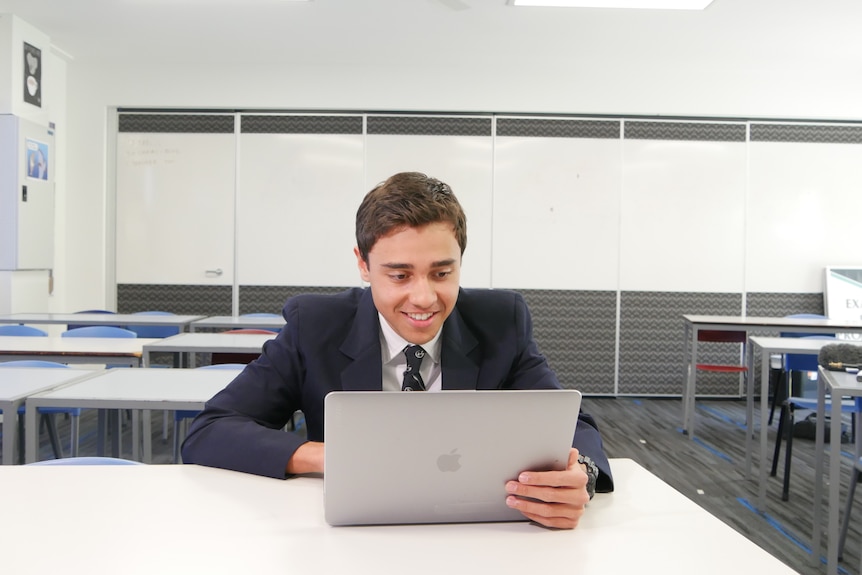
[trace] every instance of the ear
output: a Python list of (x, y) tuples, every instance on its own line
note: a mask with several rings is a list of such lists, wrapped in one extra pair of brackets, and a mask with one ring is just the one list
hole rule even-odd
[(357, 263), (361, 278), (365, 283), (370, 283), (370, 274), (367, 263), (362, 257), (358, 247), (354, 247), (354, 253), (357, 259)]

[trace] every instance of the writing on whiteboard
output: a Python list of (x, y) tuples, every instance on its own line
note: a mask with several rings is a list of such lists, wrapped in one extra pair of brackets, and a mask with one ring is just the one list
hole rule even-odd
[(177, 163), (181, 155), (181, 151), (178, 147), (162, 144), (153, 138), (147, 137), (135, 137), (126, 140), (122, 152), (129, 164), (134, 167), (150, 167), (160, 165), (169, 165)]

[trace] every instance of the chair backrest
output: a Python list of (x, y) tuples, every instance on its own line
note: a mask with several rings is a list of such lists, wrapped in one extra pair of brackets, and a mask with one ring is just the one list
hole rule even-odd
[(712, 330), (698, 330), (698, 341), (701, 342), (738, 343), (745, 343), (747, 338), (747, 334), (746, 330), (738, 331)]
[(248, 317), (275, 318), (279, 318), (283, 317), (279, 314), (271, 313), (247, 313), (245, 314), (240, 314), (240, 317)]
[[(138, 338), (160, 338), (169, 337), (178, 334), (181, 329), (177, 326), (143, 325), (131, 325), (126, 328), (137, 333)], [(170, 316), (175, 315), (171, 312), (153, 310), (147, 311), (135, 312), (135, 315)]]
[(222, 364), (216, 364), (201, 366), (196, 369), (242, 369), (246, 367), (246, 364), (240, 363), (224, 363)]
[(0, 336), (30, 336), (45, 337), (49, 334), (43, 330), (31, 326), (16, 324), (10, 325), (0, 325)]
[(61, 333), (61, 337), (89, 337), (112, 338), (136, 338), (137, 334), (133, 331), (118, 327), (110, 326), (86, 326), (65, 331)]
[(27, 465), (39, 465), (46, 466), (59, 465), (63, 466), (70, 465), (74, 466), (89, 465), (145, 465), (137, 461), (119, 458), (92, 456), (86, 456), (84, 457), (75, 457), (63, 458), (34, 462)]
[[(786, 371), (817, 371), (819, 363), (818, 360), (818, 355), (810, 354), (785, 354), (783, 360), (783, 369)], [(804, 339), (820, 339), (835, 340), (835, 335), (824, 335), (813, 335), (803, 336)]]
[[(82, 314), (114, 314), (117, 313), (109, 310), (97, 309), (92, 309), (88, 310), (82, 310), (73, 313)], [(87, 324), (67, 324), (67, 330), (75, 329), (79, 329), (83, 327), (87, 327)], [(113, 326), (116, 327), (122, 327), (120, 326)]]
[(56, 362), (41, 360), (14, 360), (12, 361), (0, 362), (0, 367), (29, 367), (52, 368), (66, 368), (70, 367), (66, 364)]

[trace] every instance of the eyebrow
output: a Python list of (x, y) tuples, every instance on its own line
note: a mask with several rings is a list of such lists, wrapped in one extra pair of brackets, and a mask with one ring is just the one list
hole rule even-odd
[[(389, 269), (397, 270), (408, 269), (412, 269), (415, 267), (411, 264), (403, 263), (385, 263), (380, 266)], [(453, 258), (432, 262), (431, 267), (434, 268), (446, 267), (454, 265), (457, 261)]]

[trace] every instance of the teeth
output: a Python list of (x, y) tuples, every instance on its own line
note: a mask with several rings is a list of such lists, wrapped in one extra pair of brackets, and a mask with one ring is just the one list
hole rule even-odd
[(407, 316), (415, 320), (422, 321), (429, 319), (433, 314), (432, 313), (412, 314), (408, 313)]

